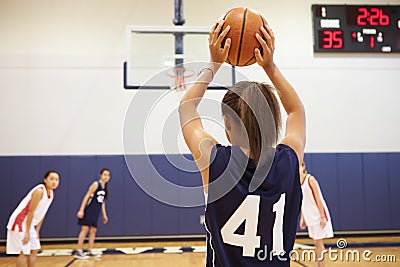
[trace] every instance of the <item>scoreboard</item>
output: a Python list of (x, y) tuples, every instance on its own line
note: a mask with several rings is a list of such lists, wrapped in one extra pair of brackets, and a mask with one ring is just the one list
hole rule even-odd
[(319, 5), (312, 5), (313, 26), (314, 40), (314, 52), (388, 52), (400, 52), (400, 6), (388, 5), (379, 5), (374, 6), (366, 5)]

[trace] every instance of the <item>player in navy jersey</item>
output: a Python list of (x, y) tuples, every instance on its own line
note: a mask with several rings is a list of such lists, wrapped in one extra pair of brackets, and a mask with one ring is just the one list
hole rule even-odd
[(92, 250), (94, 243), (97, 230), (97, 223), (101, 211), (104, 224), (108, 222), (107, 212), (106, 214), (105, 200), (108, 198), (108, 190), (107, 183), (109, 182), (111, 173), (109, 169), (103, 168), (100, 173), (100, 179), (92, 183), (88, 190), (83, 199), (79, 210), (77, 213), (78, 220), (78, 224), (82, 227), (78, 239), (78, 246), (74, 256), (79, 259), (86, 259), (89, 257), (83, 253), (83, 247), (84, 239), (89, 231), (89, 242), (88, 246), (89, 250), (89, 256), (96, 256), (98, 257), (102, 255), (92, 253)]
[(226, 135), (232, 146), (223, 146), (204, 130), (197, 108), (209, 84), (220, 67), (227, 58), (231, 41), (228, 37), (223, 45), (222, 43), (230, 28), (229, 25), (221, 32), (224, 21), (214, 23), (209, 35), (210, 64), (200, 71), (196, 82), (191, 85), (181, 101), (179, 109), (180, 119), (183, 135), (201, 173), (206, 199), (206, 213), (207, 251), (206, 266), (290, 266), (289, 256), (294, 244), (298, 217), (302, 198), (298, 172), (299, 162), (302, 162), (306, 137), (304, 107), (296, 92), (280, 71), (273, 61), (275, 42), (274, 34), (269, 26), (260, 28), (263, 36), (255, 35), (263, 50), (255, 49), (255, 58), (272, 82), (287, 114), (285, 137), (279, 142), (278, 138), (281, 125), (280, 108), (272, 86), (263, 83), (243, 81), (236, 84), (226, 92), (221, 105)]

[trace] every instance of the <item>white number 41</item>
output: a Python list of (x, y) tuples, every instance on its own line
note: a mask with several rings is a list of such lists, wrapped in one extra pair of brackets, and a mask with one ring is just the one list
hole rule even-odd
[[(248, 195), (232, 215), (221, 229), (222, 238), (224, 243), (236, 246), (242, 247), (243, 251), (241, 256), (251, 257), (255, 257), (255, 249), (260, 247), (260, 236), (257, 236), (258, 221), (259, 217), (260, 196), (256, 195)], [(273, 229), (273, 242), (272, 251), (276, 253), (281, 253), (283, 250), (283, 221), (285, 202), (285, 193), (282, 193), (278, 201), (273, 206), (273, 210), (276, 214)], [(245, 229), (243, 235), (235, 234), (235, 232), (243, 222), (245, 220)]]

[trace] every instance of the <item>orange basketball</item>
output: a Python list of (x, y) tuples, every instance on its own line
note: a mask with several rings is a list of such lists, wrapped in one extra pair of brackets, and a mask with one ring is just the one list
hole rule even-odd
[[(227, 60), (226, 62), (235, 66), (246, 66), (254, 64), (256, 61), (254, 53), (254, 48), (260, 48), (262, 53), (262, 49), (258, 41), (255, 36), (256, 32), (263, 36), (260, 30), (260, 27), (267, 24), (265, 18), (258, 12), (245, 7), (238, 7), (230, 10), (222, 17), (225, 21), (221, 32), (229, 25), (231, 27), (225, 39), (227, 38), (231, 38), (231, 45)], [(225, 40), (223, 42), (224, 45)]]

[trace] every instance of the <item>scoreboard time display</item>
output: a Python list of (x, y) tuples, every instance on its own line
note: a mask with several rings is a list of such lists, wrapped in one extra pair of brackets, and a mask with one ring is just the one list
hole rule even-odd
[(400, 52), (400, 6), (390, 5), (375, 6), (359, 5), (322, 5), (312, 5), (313, 26), (314, 40), (314, 52)]

